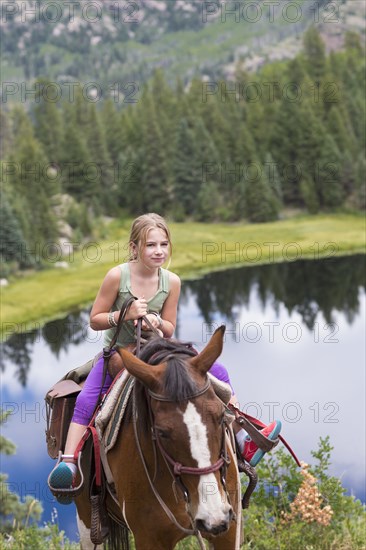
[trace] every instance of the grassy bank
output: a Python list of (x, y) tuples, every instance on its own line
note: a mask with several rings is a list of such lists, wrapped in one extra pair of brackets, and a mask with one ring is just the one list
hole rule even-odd
[[(363, 217), (343, 214), (304, 216), (266, 224), (247, 224), (243, 225), (187, 223), (171, 225), (174, 246), (172, 262), (170, 268), (183, 278), (193, 278), (213, 270), (303, 259), (312, 259), (357, 253), (365, 253), (365, 223)], [(12, 279), (8, 287), (2, 288), (1, 313), (3, 338), (14, 332), (21, 332), (91, 303), (107, 270), (126, 259), (128, 234), (130, 221), (114, 222), (105, 231), (103, 238), (87, 244), (69, 257), (69, 269), (53, 268)]]

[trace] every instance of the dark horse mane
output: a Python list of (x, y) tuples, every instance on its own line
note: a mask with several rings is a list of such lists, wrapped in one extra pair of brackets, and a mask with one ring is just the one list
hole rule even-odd
[[(145, 344), (140, 354), (140, 359), (152, 365), (156, 365), (163, 362), (167, 362), (167, 366), (162, 383), (162, 392), (166, 398), (173, 402), (180, 402), (185, 401), (198, 390), (195, 383), (191, 378), (184, 362), (190, 357), (197, 355), (197, 351), (193, 347), (191, 343), (185, 342), (180, 342), (177, 340), (154, 337)], [(146, 432), (148, 428), (149, 423), (146, 394), (145, 386), (136, 378), (134, 386), (134, 397), (138, 413), (138, 423), (139, 429)], [(132, 406), (128, 406), (128, 418), (132, 413)]]
[(185, 343), (174, 340), (169, 340), (157, 337), (149, 340), (142, 350), (140, 358), (147, 363), (155, 365), (165, 361), (168, 362), (163, 381), (163, 394), (170, 400), (176, 402), (185, 401), (197, 390), (196, 385), (190, 377), (185, 364), (185, 360), (189, 357), (197, 355), (197, 353), (193, 348), (191, 343)]

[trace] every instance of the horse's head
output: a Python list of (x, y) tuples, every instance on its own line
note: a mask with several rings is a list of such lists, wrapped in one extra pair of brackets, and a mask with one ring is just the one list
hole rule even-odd
[(228, 529), (233, 518), (233, 511), (225, 485), (227, 463), (226, 430), (226, 409), (215, 393), (207, 376), (207, 371), (222, 352), (224, 328), (220, 326), (202, 352), (192, 357), (192, 353), (185, 353), (180, 344), (175, 351), (170, 348), (165, 358), (159, 358), (159, 363), (154, 365), (146, 363), (125, 350), (120, 350), (125, 368), (146, 387), (151, 411), (151, 421), (159, 450), (183, 491), (188, 504), (188, 510), (194, 527), (199, 530), (214, 535), (224, 532)]

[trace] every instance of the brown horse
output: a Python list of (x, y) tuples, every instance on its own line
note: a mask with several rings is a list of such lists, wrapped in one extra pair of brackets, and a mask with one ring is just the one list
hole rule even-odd
[[(108, 454), (108, 463), (114, 478), (119, 507), (107, 500), (107, 508), (114, 506), (113, 514), (122, 516), (134, 537), (137, 550), (171, 550), (180, 540), (195, 533), (201, 548), (205, 548), (202, 537), (208, 540), (213, 550), (236, 550), (240, 548), (241, 523), (240, 481), (232, 441), (231, 416), (212, 388), (207, 372), (222, 351), (224, 327), (220, 327), (202, 352), (196, 356), (189, 346), (157, 338), (146, 346), (142, 358), (146, 358), (146, 349), (150, 345), (149, 364), (125, 350), (120, 351), (125, 367), (136, 379), (129, 418), (125, 420), (114, 447)], [(76, 499), (80, 530), (86, 532), (90, 526), (89, 496), (84, 494)], [(82, 549), (89, 548), (81, 531)]]

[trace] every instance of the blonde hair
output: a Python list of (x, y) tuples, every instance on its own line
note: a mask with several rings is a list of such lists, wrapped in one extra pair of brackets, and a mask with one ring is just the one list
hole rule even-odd
[[(148, 233), (151, 229), (157, 229), (161, 230), (166, 234), (169, 245), (169, 262), (172, 254), (172, 246), (171, 235), (167, 223), (163, 217), (155, 213), (149, 213), (140, 216), (135, 219), (131, 227), (129, 242), (130, 248), (132, 244), (144, 248), (146, 245)], [(131, 259), (136, 259), (136, 256), (134, 258), (131, 253)]]

